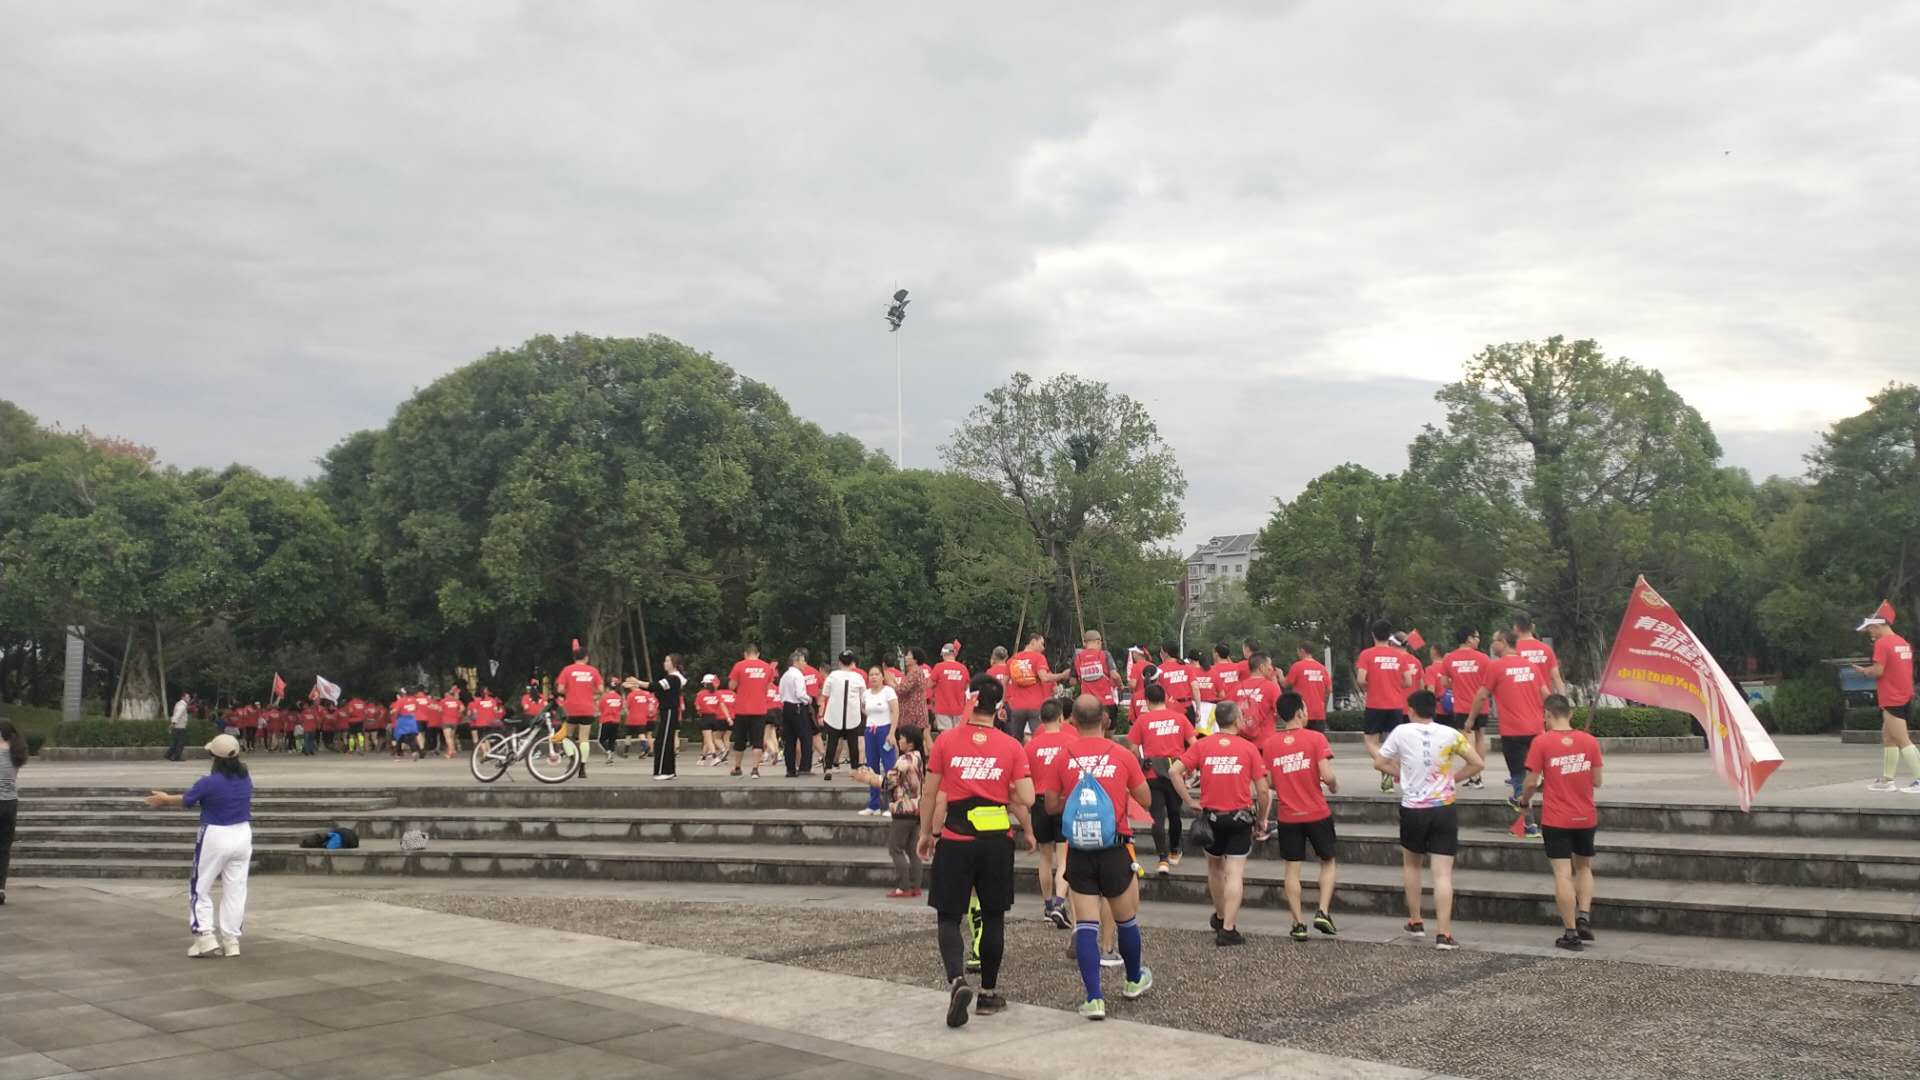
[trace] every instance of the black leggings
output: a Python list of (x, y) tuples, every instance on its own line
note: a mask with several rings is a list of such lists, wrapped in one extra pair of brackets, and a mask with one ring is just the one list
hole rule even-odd
[(865, 730), (864, 725), (859, 728), (844, 731), (829, 726), (825, 728), (824, 771), (832, 771), (841, 745), (845, 745), (849, 768), (858, 769), (861, 764), (861, 748)]
[(663, 709), (656, 723), (656, 735), (653, 745), (654, 775), (676, 775), (676, 750), (679, 739), (680, 712), (676, 709)]
[(4, 891), (10, 865), (10, 856), (15, 836), (18, 806), (18, 799), (0, 800), (0, 891)]
[[(1004, 952), (1004, 912), (981, 911), (975, 915), (980, 925), (979, 957), (981, 965), (981, 990), (988, 991), (995, 990)], [(940, 914), (938, 918), (938, 942), (944, 969), (949, 983), (964, 978), (967, 949), (963, 927), (963, 916)]]
[(1158, 858), (1163, 859), (1181, 850), (1183, 827), (1181, 812), (1182, 802), (1173, 780), (1164, 776), (1156, 776), (1147, 781), (1153, 799), (1150, 811), (1152, 818), (1152, 833)]

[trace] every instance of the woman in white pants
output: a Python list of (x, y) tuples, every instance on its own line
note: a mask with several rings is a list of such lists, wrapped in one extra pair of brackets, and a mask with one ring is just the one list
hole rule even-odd
[[(194, 938), (188, 957), (239, 956), (239, 940), (244, 920), (249, 866), (252, 852), (251, 807), (253, 785), (245, 764), (239, 760), (240, 745), (232, 735), (220, 734), (204, 747), (212, 757), (212, 769), (181, 796), (154, 790), (145, 800), (153, 808), (181, 807), (200, 811), (200, 828), (189, 878), (190, 931)], [(217, 923), (211, 893), (216, 880), (223, 888)]]

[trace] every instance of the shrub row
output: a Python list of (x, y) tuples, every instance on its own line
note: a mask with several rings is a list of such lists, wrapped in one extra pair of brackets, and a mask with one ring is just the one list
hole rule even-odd
[[(1634, 707), (1593, 709), (1589, 707), (1575, 708), (1574, 726), (1593, 732), (1596, 737), (1648, 737), (1683, 736), (1692, 734), (1692, 718), (1687, 714), (1675, 711), (1633, 706)], [(1364, 729), (1363, 712), (1356, 710), (1334, 710), (1327, 713), (1328, 728), (1333, 731), (1360, 731)]]
[[(48, 744), (63, 747), (163, 747), (169, 744), (169, 722), (163, 719), (130, 721), (125, 720), (90, 719), (59, 723)], [(202, 745), (213, 738), (217, 732), (210, 721), (194, 720), (189, 723), (187, 731), (187, 746)]]

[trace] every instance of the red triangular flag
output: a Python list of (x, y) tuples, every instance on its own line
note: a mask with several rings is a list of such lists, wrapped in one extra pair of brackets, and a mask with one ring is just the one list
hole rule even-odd
[(1131, 824), (1150, 824), (1152, 820), (1151, 812), (1136, 801), (1129, 797), (1128, 817)]
[(1863, 620), (1855, 631), (1864, 631), (1868, 626), (1880, 624), (1891, 626), (1895, 620), (1895, 611), (1889, 600), (1883, 600), (1874, 613)]
[(273, 676), (271, 687), (271, 698), (276, 702), (283, 697), (286, 689), (286, 684), (280, 675), (276, 672)]

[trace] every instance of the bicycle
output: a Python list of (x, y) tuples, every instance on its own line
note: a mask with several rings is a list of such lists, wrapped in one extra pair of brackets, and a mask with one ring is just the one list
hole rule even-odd
[(549, 784), (563, 783), (577, 775), (583, 764), (576, 742), (559, 736), (560, 725), (556, 723), (557, 710), (550, 706), (530, 721), (524, 721), (503, 732), (494, 732), (476, 742), (469, 758), (470, 773), (481, 783), (491, 783), (505, 775), (515, 762), (523, 760), (529, 773), (536, 781)]

